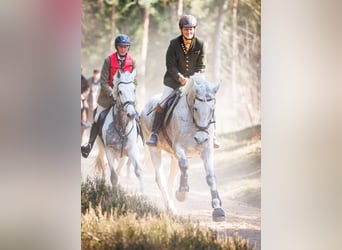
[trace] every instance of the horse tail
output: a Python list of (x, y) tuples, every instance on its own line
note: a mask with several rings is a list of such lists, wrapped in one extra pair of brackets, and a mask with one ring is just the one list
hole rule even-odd
[[(103, 144), (99, 137), (97, 137), (95, 142), (98, 151), (95, 159), (91, 164), (95, 178), (100, 178), (104, 180), (105, 180), (106, 172), (106, 166), (105, 153), (105, 149)], [(95, 150), (95, 148), (92, 149)]]
[(105, 175), (106, 164), (105, 159), (105, 149), (103, 143), (100, 139), (101, 138), (97, 138), (98, 153), (96, 159), (95, 169), (101, 173), (103, 178)]

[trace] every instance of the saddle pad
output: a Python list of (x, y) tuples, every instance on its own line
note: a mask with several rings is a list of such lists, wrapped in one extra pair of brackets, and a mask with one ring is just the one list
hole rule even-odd
[(166, 102), (165, 107), (166, 111), (167, 109), (164, 119), (163, 126), (166, 127), (169, 123), (173, 113), (173, 111), (176, 105), (177, 105), (182, 93), (181, 91), (175, 91), (175, 93), (171, 96), (170, 96)]

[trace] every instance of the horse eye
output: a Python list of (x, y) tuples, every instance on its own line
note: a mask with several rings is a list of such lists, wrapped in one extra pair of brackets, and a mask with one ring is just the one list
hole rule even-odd
[(120, 96), (122, 93), (121, 89), (118, 93)]

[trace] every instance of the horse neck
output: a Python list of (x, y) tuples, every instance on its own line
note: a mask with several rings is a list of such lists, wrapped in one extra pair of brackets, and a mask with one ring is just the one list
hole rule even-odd
[(129, 119), (126, 114), (122, 105), (119, 105), (115, 104), (114, 109), (114, 116), (116, 121), (119, 121), (115, 123), (117, 124), (117, 126), (123, 127), (127, 125), (129, 123)]
[(190, 112), (191, 112), (191, 108), (192, 109), (195, 98), (196, 98), (195, 91), (191, 89), (192, 90), (189, 90), (185, 96), (186, 98), (187, 106)]

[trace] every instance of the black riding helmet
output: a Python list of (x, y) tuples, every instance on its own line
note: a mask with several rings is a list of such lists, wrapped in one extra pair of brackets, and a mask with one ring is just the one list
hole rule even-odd
[(197, 21), (195, 17), (191, 15), (184, 15), (180, 18), (179, 23), (179, 28), (182, 29), (184, 27), (196, 27), (197, 25)]
[(131, 44), (130, 38), (126, 35), (124, 34), (122, 34), (118, 35), (115, 39), (115, 44), (114, 42), (115, 48), (119, 45), (124, 46), (130, 46)]

